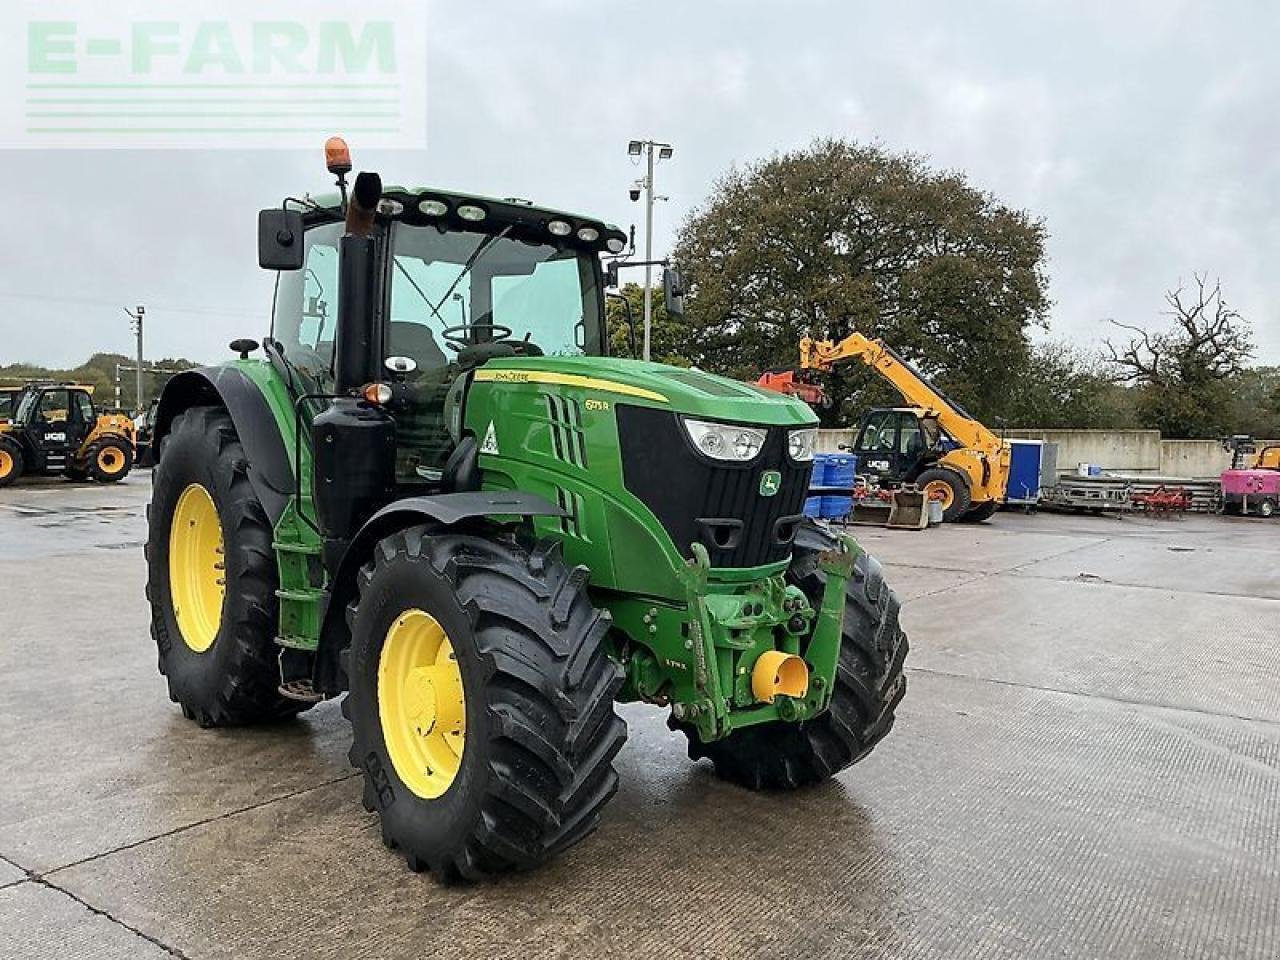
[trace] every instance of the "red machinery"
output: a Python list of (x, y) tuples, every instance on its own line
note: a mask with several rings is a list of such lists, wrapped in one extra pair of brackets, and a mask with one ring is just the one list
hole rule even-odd
[(795, 397), (812, 406), (828, 407), (831, 402), (820, 385), (804, 380), (802, 372), (792, 368), (780, 368), (764, 372), (756, 381), (756, 385), (780, 393)]

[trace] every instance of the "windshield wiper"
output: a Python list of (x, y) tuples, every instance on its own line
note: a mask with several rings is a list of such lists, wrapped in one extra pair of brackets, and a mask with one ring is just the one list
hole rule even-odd
[(439, 309), (454, 291), (463, 278), (468, 274), (484, 254), (511, 231), (512, 225), (508, 224), (499, 233), (488, 236), (473, 252), (464, 264), (463, 268), (453, 282), (440, 299), (431, 309), (439, 317)]

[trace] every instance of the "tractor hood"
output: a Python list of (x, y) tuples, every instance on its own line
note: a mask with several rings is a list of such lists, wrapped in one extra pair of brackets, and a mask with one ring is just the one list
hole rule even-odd
[(587, 395), (598, 393), (600, 399), (616, 403), (634, 403), (703, 418), (747, 424), (797, 426), (816, 424), (819, 419), (805, 403), (772, 391), (697, 370), (627, 359), (592, 357), (535, 357), (527, 358), (507, 358), (491, 361), (475, 372), (476, 382), (539, 383), (581, 388)]

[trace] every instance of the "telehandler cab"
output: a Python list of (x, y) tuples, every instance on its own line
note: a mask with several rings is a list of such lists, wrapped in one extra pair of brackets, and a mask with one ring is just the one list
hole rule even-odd
[(848, 539), (834, 537), (802, 518), (815, 438), (815, 415), (800, 402), (696, 371), (607, 357), (601, 255), (624, 250), (624, 234), (600, 221), (531, 205), (434, 189), (383, 187), (377, 174), (360, 173), (347, 197), (347, 147), (335, 137), (325, 151), (341, 193), (261, 212), (259, 264), (279, 272), (272, 331), (264, 343), (234, 341), (239, 360), (174, 376), (162, 395), (155, 430), (158, 452), (147, 549), (152, 630), (172, 698), (201, 726), (248, 724), (285, 718), (342, 693), (366, 807), (380, 815), (383, 842), (444, 882), (488, 877), (534, 865), (586, 836), (617, 787), (612, 761), (626, 738), (614, 701), (641, 700), (670, 709), (670, 724), (722, 777), (755, 789), (793, 788), (823, 780), (865, 756), (890, 729), (904, 686), (905, 637), (879, 565)]
[(63, 475), (69, 479), (115, 483), (128, 475), (134, 463), (135, 439), (133, 424), (129, 417), (120, 413), (99, 413), (92, 400), (93, 387), (79, 384), (41, 382), (0, 390), (0, 487), (9, 486), (25, 475)]

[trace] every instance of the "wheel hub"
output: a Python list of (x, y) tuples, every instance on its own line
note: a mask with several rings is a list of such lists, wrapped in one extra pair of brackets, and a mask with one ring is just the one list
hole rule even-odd
[(465, 698), (461, 674), (449, 636), (431, 614), (415, 608), (403, 612), (389, 627), (378, 661), (378, 709), (384, 742), (398, 777), (412, 793), (426, 800), (440, 797), (454, 781), (459, 770), (465, 742)]
[(204, 653), (213, 645), (220, 628), (225, 597), (225, 556), (222, 529), (216, 506), (209, 492), (200, 483), (193, 483), (184, 489), (175, 506), (170, 528), (169, 557), (169, 584), (174, 615), (184, 642), (195, 653)]
[(98, 453), (97, 459), (97, 463), (100, 469), (107, 473), (115, 473), (123, 466), (123, 459), (115, 449), (111, 448), (105, 448)]

